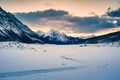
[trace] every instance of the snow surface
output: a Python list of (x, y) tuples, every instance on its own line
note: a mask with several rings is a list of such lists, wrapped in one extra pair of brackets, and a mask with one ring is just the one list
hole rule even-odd
[(51, 45), (45, 44), (47, 45), (33, 44), (26, 44), (15, 42), (0, 42), (0, 80), (120, 80), (120, 62), (119, 64), (120, 58), (120, 47), (116, 46), (116, 45), (111, 47), (111, 44), (110, 46), (105, 44), (96, 44), (92, 45), (90, 44), (84, 45), (86, 44), (76, 45)]

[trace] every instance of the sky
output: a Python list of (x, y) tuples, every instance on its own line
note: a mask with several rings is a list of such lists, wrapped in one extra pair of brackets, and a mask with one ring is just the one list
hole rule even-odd
[[(120, 20), (119, 20), (115, 18), (117, 16), (112, 16), (106, 13), (108, 9), (117, 10), (120, 6), (120, 0), (0, 0), (0, 6), (7, 11), (8, 11), (15, 14), (15, 16), (19, 19), (25, 24), (29, 26), (33, 31), (41, 30), (45, 32), (49, 31), (50, 29), (54, 29), (58, 31), (63, 32), (69, 35), (76, 36), (84, 36), (99, 35), (114, 31), (119, 30), (119, 25)], [(105, 14), (106, 14), (112, 18), (113, 18), (112, 20), (105, 17), (100, 17)], [(118, 15), (117, 17), (119, 17)]]
[(5, 9), (10, 12), (27, 12), (41, 10), (39, 11), (43, 10), (50, 9), (50, 8), (63, 10), (70, 12), (70, 14), (74, 15), (75, 16), (87, 16), (94, 12), (95, 13), (99, 15), (103, 14), (109, 6), (110, 7), (111, 7), (115, 9), (115, 8), (119, 7), (119, 5), (120, 1), (118, 0), (0, 0), (0, 5)]

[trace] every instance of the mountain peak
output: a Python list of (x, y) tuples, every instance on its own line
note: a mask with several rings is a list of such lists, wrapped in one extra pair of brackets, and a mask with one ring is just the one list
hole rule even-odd
[(55, 34), (59, 34), (66, 35), (63, 31), (62, 33), (56, 30), (52, 29), (48, 32), (46, 33)]
[(47, 32), (45, 36), (54, 37), (58, 36), (59, 35), (65, 35), (53, 29), (51, 29), (51, 30)]
[(49, 37), (55, 39), (59, 41), (63, 41), (64, 42), (68, 40), (65, 34), (59, 32), (53, 29), (52, 29), (43, 36), (45, 37)]
[(45, 34), (45, 32), (38, 30), (36, 33), (40, 36), (46, 35)]
[(0, 13), (4, 13), (5, 15), (6, 11), (1, 7), (0, 8)]
[(0, 5), (0, 10), (3, 10), (1, 6)]
[(47, 33), (59, 33), (59, 32), (53, 29), (52, 29)]

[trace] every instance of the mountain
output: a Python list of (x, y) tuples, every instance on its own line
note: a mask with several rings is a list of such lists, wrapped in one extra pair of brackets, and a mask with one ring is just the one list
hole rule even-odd
[(7, 12), (0, 7), (0, 41), (17, 41), (25, 43), (43, 43), (42, 39), (41, 41), (39, 37), (39, 36), (25, 25), (21, 22), (11, 13)]
[(97, 43), (105, 43), (116, 42), (120, 41), (120, 31), (116, 31), (118, 32), (115, 32), (104, 35), (94, 37), (85, 39), (84, 42), (85, 43), (92, 43), (90, 44)]
[(45, 35), (45, 32), (39, 30), (35, 33), (37, 33), (37, 35), (41, 36)]
[(69, 40), (66, 35), (66, 34), (61, 33), (52, 29), (53, 30), (51, 30), (44, 35), (44, 39), (45, 38), (49, 37), (49, 40), (54, 40), (55, 39), (57, 41), (65, 42), (69, 41)]
[(39, 33), (39, 31), (37, 32), (41, 37), (41, 39), (47, 43), (52, 44), (76, 44), (81, 42), (83, 40), (81, 39), (76, 37), (72, 37), (65, 35), (67, 34), (61, 33), (59, 32), (52, 29), (53, 30), (48, 31), (50, 32), (44, 33), (40, 31)]

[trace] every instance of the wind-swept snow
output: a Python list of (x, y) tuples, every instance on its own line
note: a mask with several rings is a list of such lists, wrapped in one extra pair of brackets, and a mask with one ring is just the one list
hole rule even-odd
[(112, 47), (108, 45), (104, 44), (94, 45), (87, 44), (75, 45), (51, 45), (45, 44), (47, 45), (33, 44), (26, 44), (15, 42), (1, 42), (0, 45), (0, 80), (120, 80), (120, 75), (119, 77), (120, 71), (120, 62), (119, 64), (120, 58), (120, 51), (119, 53), (120, 48), (118, 46)]
[(62, 67), (64, 68), (60, 68), (48, 69), (44, 69), (34, 70), (22, 71), (12, 72), (4, 73), (0, 73), (0, 78), (9, 77), (13, 77), (16, 76), (14, 77), (18, 76), (31, 75), (32, 74), (43, 73), (56, 72), (66, 71), (70, 70), (79, 69), (83, 67)]

